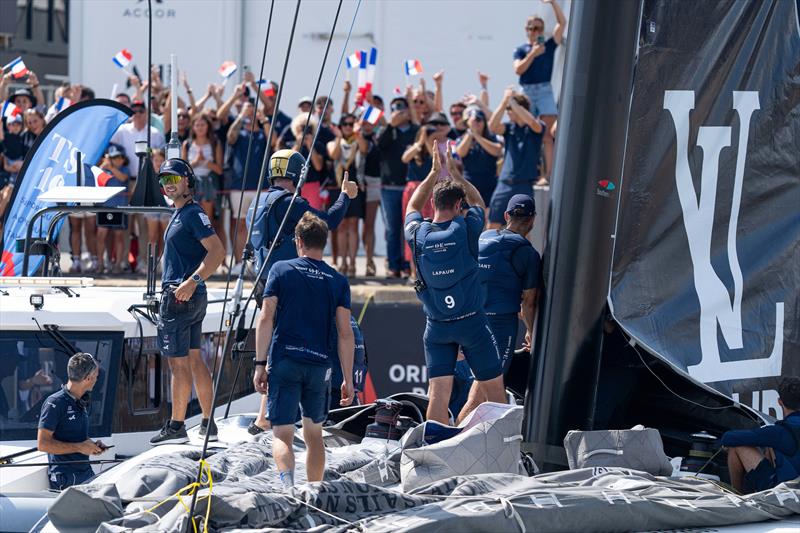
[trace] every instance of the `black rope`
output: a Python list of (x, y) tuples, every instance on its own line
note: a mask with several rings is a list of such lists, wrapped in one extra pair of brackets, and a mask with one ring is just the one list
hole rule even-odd
[[(278, 94), (276, 99), (267, 142), (270, 140), (274, 129), (274, 121), (278, 111), (290, 55), (298, 19), (301, 0), (297, 0), (294, 16), (289, 38)], [(212, 410), (208, 426), (204, 438), (196, 479), (196, 483), (200, 483), (202, 476), (202, 460), (206, 455), (210, 432), (210, 426), (213, 419), (214, 409), (219, 390), (219, 386), (223, 372), (223, 365), (221, 364), (215, 378), (211, 404)], [(194, 510), (196, 505), (197, 495), (198, 491), (194, 491), (192, 497), (186, 528), (186, 533), (190, 533), (194, 520)], [(229, 330), (225, 340), (225, 346), (223, 350), (223, 357), (229, 348), (232, 336), (230, 331), (235, 317), (235, 313), (230, 321)], [(259, 190), (261, 187), (266, 167), (266, 163), (262, 162), (261, 174), (259, 180)], [(237, 283), (237, 290), (241, 286), (244, 270), (244, 260), (243, 267)], [(269, 153), (269, 143), (264, 155), (264, 160), (267, 160)], [(239, 209), (241, 210), (242, 199), (240, 197), (240, 202)], [(234, 306), (234, 313), (238, 310)], [(228, 278), (230, 280), (230, 271)]]
[[(147, 98), (147, 102), (146, 106), (148, 118), (147, 127), (147, 143), (148, 155), (149, 155), (151, 144), (151, 122), (152, 118), (151, 107), (152, 99), (151, 95), (152, 77), (152, 1), (148, 0), (148, 77)], [(140, 159), (140, 166), (141, 164), (141, 157)]]
[[(253, 118), (251, 121), (250, 136), (248, 143), (243, 174), (246, 178), (249, 167), (256, 122), (255, 118), (258, 111), (258, 107), (261, 102), (260, 93), (264, 72), (273, 12), (275, 0), (271, 1), (259, 75), (257, 82), (257, 92)], [(223, 299), (227, 301), (230, 288), (231, 274), (231, 269), (235, 264), (235, 247), (232, 246), (225, 288)], [(241, 209), (244, 195), (240, 196), (236, 220), (231, 237), (231, 244), (235, 243), (238, 233), (238, 229), (240, 222)], [(215, 354), (219, 353), (221, 340), (221, 336), (225, 322), (225, 305), (222, 310), (215, 349)], [(212, 381), (215, 381), (217, 370), (217, 358), (215, 355), (212, 370)], [(238, 277), (243, 278), (245, 262), (243, 260), (242, 265), (243, 270)], [(265, 158), (269, 152), (268, 145), (265, 154)], [(215, 406), (212, 402), (212, 417)], [(223, 351), (223, 359), (226, 352), (227, 351)], [(245, 249), (243, 253), (246, 253), (246, 244)]]
[[(312, 99), (312, 105), (316, 100), (319, 89), (341, 9), (343, 0), (339, 0), (331, 31), (328, 39), (322, 63), (316, 83)], [(258, 281), (261, 277), (266, 264), (268, 264), (274, 249), (279, 239), (276, 238), (268, 250), (267, 255), (255, 279), (256, 283), (250, 296), (245, 302), (240, 322), (245, 320), (247, 307), (254, 296), (254, 292), (258, 289)], [(235, 390), (234, 388), (241, 371), (243, 357), (238, 357), (236, 369), (228, 397), (224, 417), (228, 417)], [(291, 198), (288, 208), (278, 228), (277, 235), (281, 235), (289, 214), (298, 194), (300, 187), (300, 182)], [(267, 160), (265, 156), (262, 166), (262, 171), (254, 205), (258, 205)], [(301, 146), (309, 128), (313, 106), (309, 109), (301, 140)], [(255, 224), (256, 209), (254, 207), (250, 224), (250, 229), (246, 246), (250, 244), (250, 241)], [(301, 179), (302, 180), (307, 172), (313, 146), (316, 141), (319, 129), (318, 127), (312, 143), (312, 148), (309, 152), (309, 159), (304, 167)], [(250, 324), (251, 329), (257, 313), (254, 314)], [(243, 343), (246, 347), (249, 330)], [(326, 101), (325, 108), (329, 102)], [(342, 50), (346, 50), (346, 45)], [(331, 98), (329, 93), (328, 100)]]

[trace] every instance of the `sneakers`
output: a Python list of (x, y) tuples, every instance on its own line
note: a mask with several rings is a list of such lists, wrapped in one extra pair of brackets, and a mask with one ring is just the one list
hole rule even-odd
[(241, 276), (243, 267), (242, 263), (237, 263), (235, 266), (230, 269), (230, 272), (231, 276), (236, 277)]
[(201, 438), (205, 438), (207, 430), (209, 434), (208, 439), (209, 442), (214, 442), (218, 441), (218, 429), (214, 421), (210, 419), (210, 430), (209, 427), (209, 419), (203, 419), (199, 430), (199, 434)]
[(69, 274), (81, 273), (82, 269), (81, 261), (80, 257), (73, 256), (71, 265), (69, 269)]
[(184, 424), (181, 421), (179, 429), (174, 428), (172, 424), (171, 420), (167, 420), (159, 433), (150, 439), (150, 444), (154, 446), (168, 444), (180, 444), (188, 442), (189, 440)]
[(257, 425), (255, 422), (251, 422), (247, 429), (248, 433), (251, 435), (258, 435), (266, 431), (266, 430)]

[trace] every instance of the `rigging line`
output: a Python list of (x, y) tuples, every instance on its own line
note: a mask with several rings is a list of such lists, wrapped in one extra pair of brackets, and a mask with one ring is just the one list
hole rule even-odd
[[(331, 81), (327, 99), (320, 116), (324, 116), (326, 110), (334, 87), (340, 71), (341, 67), (352, 33), (357, 16), (360, 9), (361, 0), (358, 0), (356, 6), (346, 39), (341, 51), (336, 70)], [(309, 166), (309, 161), (306, 161), (296, 188), (291, 198), (286, 212), (283, 217), (275, 235), (281, 235), (289, 215), (301, 188), (306, 178)], [(260, 279), (267, 265), (277, 243), (279, 239), (275, 239), (269, 248), (266, 256), (256, 276), (256, 280)], [(243, 307), (245, 311), (240, 320), (245, 320), (247, 307), (258, 289), (258, 284), (256, 283), (248, 296)], [(245, 329), (246, 335), (245, 342), (246, 343), (254, 324), (257, 314), (254, 312), (250, 322), (249, 327)], [(232, 398), (232, 392), (227, 403), (225, 418), (228, 415)], [(312, 148), (317, 139), (320, 129), (318, 127), (312, 140)], [(231, 388), (236, 385), (232, 381)], [(333, 32), (332, 30), (330, 38), (332, 40)]]
[[(151, 143), (152, 114), (151, 112), (152, 98), (151, 94), (152, 80), (152, 12), (152, 4), (151, 0), (148, 0), (148, 76), (147, 99), (147, 113), (148, 117), (147, 128), (147, 147), (148, 151), (147, 156), (149, 157), (150, 153)], [(142, 160), (140, 159), (139, 167), (141, 171)]]
[[(274, 121), (278, 111), (290, 55), (299, 15), (301, 0), (297, 0), (286, 53), (277, 97), (275, 103), (267, 141), (271, 139), (274, 128)], [(210, 418), (204, 438), (196, 480), (199, 484), (202, 477), (204, 459), (206, 455), (214, 414), (215, 405), (219, 390), (220, 380), (223, 373), (223, 366), (221, 363), (215, 377), (212, 397)], [(233, 327), (238, 308), (238, 301), (240, 297), (243, 279), (244, 265), (243, 261), (243, 267), (238, 279), (236, 291), (239, 295), (234, 297), (234, 304), (223, 350), (223, 358), (230, 345)], [(193, 494), (189, 513), (190, 521), (187, 522), (186, 533), (189, 533), (189, 523), (193, 524), (193, 515), (197, 499), (197, 491)], [(259, 191), (262, 184), (266, 164), (262, 162), (262, 167), (259, 182)], [(265, 161), (269, 152), (265, 150)], [(239, 206), (241, 210), (243, 194)], [(249, 302), (255, 289), (250, 294)], [(230, 270), (228, 278), (230, 281)]]
[[(310, 123), (310, 119), (313, 108), (313, 102), (316, 100), (330, 49), (341, 10), (343, 0), (339, 0), (337, 8), (327, 43), (322, 63), (320, 67), (312, 99), (312, 108), (309, 110), (301, 139), (301, 145), (307, 133)], [(265, 153), (263, 161), (257, 192), (253, 205), (257, 207), (261, 195), (264, 177), (268, 160)], [(294, 194), (290, 200), (289, 205), (277, 232), (277, 236), (281, 235), (286, 220), (296, 199), (300, 186), (298, 185)], [(255, 218), (258, 210), (254, 208), (250, 220), (248, 235), (246, 242), (245, 247), (249, 245), (255, 225)], [(230, 389), (224, 417), (227, 418), (233, 397), (235, 384)], [(264, 264), (268, 264), (272, 253), (272, 249), (276, 246), (279, 239), (277, 237), (268, 251)], [(241, 356), (238, 361), (234, 378), (233, 383), (237, 381), (241, 370), (242, 360)], [(252, 297), (247, 299), (243, 308), (243, 313), (240, 319), (240, 326), (246, 318), (246, 310)], [(258, 282), (263, 272), (263, 265), (255, 279), (255, 284), (253, 291), (258, 290)], [(276, 102), (274, 113), (278, 110)], [(273, 115), (272, 124), (274, 124), (275, 113)], [(282, 83), (278, 91), (282, 89)], [(329, 92), (328, 98), (331, 97)], [(311, 155), (309, 151), (309, 159)], [(251, 320), (251, 328), (253, 322)], [(314, 141), (317, 141), (315, 136)], [(301, 180), (303, 179), (301, 174)]]
[[(246, 153), (243, 176), (246, 176), (249, 169), (250, 159), (256, 122), (255, 117), (257, 113), (259, 103), (261, 103), (261, 85), (263, 77), (270, 33), (275, 0), (271, 0), (268, 21), (262, 55), (259, 77), (257, 81), (257, 92), (253, 119), (251, 119), (250, 136)], [(240, 221), (241, 210), (244, 194), (241, 194), (239, 202), (236, 220), (233, 230), (233, 234), (231, 238), (232, 247), (229, 261), (230, 267), (228, 270), (224, 295), (224, 300), (227, 301), (230, 288), (231, 272), (235, 262), (235, 250), (233, 246), (237, 238)], [(225, 323), (225, 305), (223, 305), (217, 337), (216, 341), (215, 354), (219, 352), (223, 327)], [(212, 383), (217, 371), (217, 358), (215, 356), (212, 369)], [(244, 277), (241, 273), (239, 277)], [(269, 152), (268, 148), (265, 153)]]

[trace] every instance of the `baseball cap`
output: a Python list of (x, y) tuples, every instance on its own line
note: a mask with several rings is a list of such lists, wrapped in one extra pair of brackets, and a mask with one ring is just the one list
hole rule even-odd
[(309, 105), (313, 104), (313, 99), (309, 96), (304, 96), (299, 99), (297, 106), (298, 105), (299, 106), (305, 104), (309, 104)]
[(110, 158), (124, 156), (125, 154), (118, 145), (114, 144), (109, 144), (108, 149), (107, 147), (106, 155)]
[(440, 124), (445, 125), (450, 125), (450, 122), (444, 114), (440, 112), (432, 113), (428, 120), (424, 123), (427, 125), (436, 125)]
[(507, 205), (506, 213), (512, 216), (528, 217), (536, 214), (534, 198), (529, 195), (523, 194), (517, 194), (512, 196)]

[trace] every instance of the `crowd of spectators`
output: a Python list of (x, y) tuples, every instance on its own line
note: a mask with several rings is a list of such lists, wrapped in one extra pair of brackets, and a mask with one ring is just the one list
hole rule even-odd
[[(346, 80), (338, 107), (324, 96), (301, 98), (291, 110), (292, 103), (282, 102), (283, 111), (275, 112), (277, 85), (269, 81), (259, 89), (254, 74), (246, 70), (240, 83), (230, 87), (212, 84), (197, 98), (185, 75), (181, 75), (176, 125), (183, 158), (191, 164), (198, 178), (195, 197), (210, 218), (220, 238), (241, 258), (247, 234), (245, 219), (256, 190), (263, 158), (279, 148), (295, 149), (309, 159), (308, 179), (301, 192), (313, 207), (324, 210), (337, 196), (345, 171), (358, 183), (360, 194), (351, 203), (344, 222), (332, 233), (330, 252), (339, 271), (348, 276), (376, 276), (375, 249), (375, 223), (379, 212), (383, 217), (386, 247), (385, 270), (387, 279), (413, 276), (410, 251), (403, 241), (403, 215), (411, 195), (430, 170), (434, 140), (441, 150), (452, 150), (466, 179), (475, 185), (486, 203), (488, 227), (500, 227), (509, 197), (521, 192), (531, 195), (534, 185), (548, 185), (552, 168), (557, 109), (550, 81), (555, 49), (561, 42), (566, 20), (556, 2), (544, 0), (553, 10), (558, 24), (548, 33), (543, 18), (534, 15), (525, 22), (526, 43), (516, 49), (510, 62), (519, 84), (507, 88), (493, 107), (487, 90), (488, 76), (478, 71), (476, 90), (445, 107), (443, 99), (444, 71), (432, 75), (433, 91), (422, 79), (386, 100), (369, 92), (357, 106), (355, 91)], [(168, 215), (136, 215), (111, 227), (97, 223), (96, 215), (70, 216), (71, 273), (111, 274), (145, 272), (147, 243), (161, 244)], [(0, 220), (8, 209), (11, 193), (26, 154), (49, 120), (64, 108), (63, 102), (77, 102), (96, 98), (89, 87), (65, 84), (56, 90), (51, 102), (46, 101), (35, 72), (29, 71), (24, 87), (8, 73), (0, 79), (0, 104), (10, 100), (19, 112), (4, 119), (0, 134)], [(134, 143), (147, 137), (147, 82), (131, 75), (128, 88), (114, 97), (133, 111), (132, 118), (115, 133), (102, 160), (94, 163), (113, 175), (113, 184), (127, 187), (129, 194), (135, 189), (139, 165)], [(165, 145), (171, 126), (171, 91), (154, 68), (150, 90), (152, 160), (156, 168), (163, 162)], [(385, 112), (374, 125), (362, 117), (367, 105)], [(355, 259), (362, 245), (366, 258), (366, 271), (357, 272)], [(244, 266), (226, 263), (220, 268), (238, 275)], [(127, 196), (110, 199), (109, 205), (125, 205)], [(309, 134), (302, 136), (307, 121)]]

